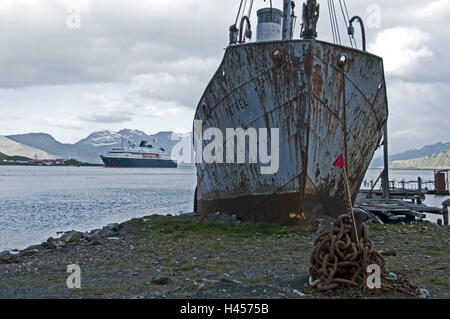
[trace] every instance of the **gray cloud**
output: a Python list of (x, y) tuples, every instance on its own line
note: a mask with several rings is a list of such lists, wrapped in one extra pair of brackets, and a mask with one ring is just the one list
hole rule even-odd
[[(217, 55), (226, 44), (227, 34), (223, 33), (221, 38), (217, 37), (216, 31), (221, 22), (225, 31), (228, 20), (226, 16), (222, 18), (209, 14), (219, 3), (221, 8), (230, 8), (230, 3), (225, 4), (221, 1), (204, 1), (201, 6), (195, 0), (176, 1), (168, 6), (166, 1), (151, 1), (147, 2), (135, 1), (99, 0), (86, 2), (85, 9), (81, 11), (81, 29), (69, 29), (66, 25), (68, 1), (40, 1), (38, 10), (25, 1), (19, 0), (0, 10), (0, 66), (4, 75), (0, 80), (0, 87), (12, 88), (39, 85), (55, 85), (79, 83), (127, 82), (137, 75), (159, 72), (164, 68), (173, 74), (189, 73), (203, 75), (204, 70), (189, 69), (189, 62)], [(187, 65), (179, 65), (184, 61), (188, 61)]]
[[(239, 1), (207, 0), (145, 0), (43, 0), (39, 1), (5, 0), (0, 3), (0, 99), (8, 104), (0, 103), (1, 110), (14, 109), (16, 118), (1, 125), (10, 132), (31, 129), (42, 131), (53, 128), (53, 132), (65, 137), (72, 136), (74, 131), (87, 133), (100, 125), (111, 124), (113, 129), (124, 124), (140, 129), (147, 129), (141, 124), (157, 118), (152, 127), (171, 129), (172, 125), (191, 127), (193, 111), (206, 85), (218, 66), (228, 41), (228, 27), (234, 21)], [(450, 0), (421, 1), (417, 0), (347, 0), (351, 15), (358, 14), (366, 21), (369, 16), (368, 5), (379, 4), (381, 16), (380, 28), (367, 28), (368, 48), (385, 59), (391, 115), (390, 120), (391, 146), (394, 152), (442, 140), (449, 140), (448, 102), (450, 79), (450, 56), (448, 52), (450, 45)], [(66, 24), (69, 3), (81, 4), (81, 29), (69, 29)], [(322, 4), (319, 32), (319, 39), (332, 41), (326, 4)], [(300, 0), (297, 0), (298, 23), (295, 33), (298, 38), (301, 12)], [(256, 8), (267, 6), (267, 2), (255, 1)], [(253, 12), (252, 21), (256, 33), (256, 20)], [(38, 117), (25, 122), (19, 118)], [(281, 0), (274, 0), (274, 4), (279, 7)], [(341, 33), (345, 31), (340, 17)], [(360, 47), (359, 29), (356, 38)], [(61, 97), (54, 102), (54, 96)]]
[(88, 122), (103, 123), (124, 123), (128, 122), (132, 120), (132, 113), (125, 113), (125, 114), (121, 112), (110, 113), (98, 112), (94, 112), (80, 117), (80, 119)]

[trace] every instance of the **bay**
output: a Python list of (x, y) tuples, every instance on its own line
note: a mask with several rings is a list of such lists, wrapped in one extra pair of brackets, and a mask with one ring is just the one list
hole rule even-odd
[[(52, 236), (56, 237), (56, 232), (72, 230), (85, 231), (102, 227), (109, 223), (119, 223), (130, 219), (154, 214), (165, 215), (176, 215), (192, 211), (196, 177), (196, 168), (160, 169), (108, 169), (101, 167), (44, 167), (22, 166), (0, 166), (0, 251), (7, 249), (22, 249), (30, 245), (39, 243)], [(425, 181), (434, 180), (433, 170), (412, 170), (396, 169), (390, 171), (390, 181), (415, 180), (420, 176)], [(448, 197), (427, 195), (425, 203), (431, 206), (441, 207), (441, 203)], [(368, 169), (365, 179), (366, 183), (376, 180), (381, 169)], [(428, 215), (427, 219), (434, 221), (439, 217), (435, 215)]]
[(56, 236), (56, 232), (71, 230), (85, 231), (102, 227), (109, 223), (119, 223), (133, 218), (156, 214), (178, 214), (192, 211), (197, 172), (192, 168), (164, 169), (108, 169), (101, 167), (47, 167), (25, 166), (0, 166), (0, 252), (5, 249), (22, 249), (30, 245), (39, 243), (51, 236)]

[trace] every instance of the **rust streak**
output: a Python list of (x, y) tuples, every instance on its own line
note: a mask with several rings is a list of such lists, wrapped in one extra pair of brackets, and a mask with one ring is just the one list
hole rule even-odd
[(374, 106), (372, 103), (352, 80), (342, 71), (338, 68), (335, 67), (335, 66), (324, 61), (320, 56), (314, 55), (317, 58), (323, 63), (326, 64), (332, 68), (336, 71), (342, 74), (355, 88), (361, 95), (369, 106), (376, 121), (378, 126), (380, 125), (380, 121), (377, 116)]

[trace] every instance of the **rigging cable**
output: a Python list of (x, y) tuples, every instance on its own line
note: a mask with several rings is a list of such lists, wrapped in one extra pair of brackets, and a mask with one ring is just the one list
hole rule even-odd
[(333, 33), (334, 44), (341, 44), (340, 32), (337, 19), (336, 13), (333, 0), (328, 0), (329, 11), (331, 24)]
[[(348, 29), (349, 25), (347, 24), (349, 21), (350, 20), (348, 16), (347, 17), (343, 7), (342, 0), (339, 0), (339, 2), (340, 6), (344, 21), (344, 23), (347, 29)], [(351, 47), (353, 48), (353, 44), (351, 35), (349, 33), (348, 35)], [(345, 0), (344, 0), (344, 4), (345, 2)]]
[[(251, 16), (253, 4), (254, 0), (251, 0), (249, 6), (249, 8), (247, 16), (250, 18)], [(247, 34), (248, 27), (248, 23), (245, 28), (245, 34)]]
[(330, 20), (331, 28), (333, 39), (333, 43), (337, 43), (336, 37), (335, 30), (334, 22), (332, 16), (332, 12), (331, 7), (330, 0), (328, 0), (328, 9)]
[(331, 0), (331, 2), (333, 10), (334, 17), (337, 33), (337, 37), (340, 45), (342, 44), (341, 40), (339, 27), (338, 24), (336, 11), (334, 3), (334, 0)]
[(242, 20), (242, 18), (243, 18), (245, 14), (245, 10), (247, 5), (247, 0), (245, 0), (242, 9), (240, 20)]
[(250, 3), (248, 13), (248, 17), (251, 17), (251, 14), (254, 0), (251, 0)]
[(241, 11), (242, 6), (243, 2), (243, 0), (241, 0), (239, 8), (236, 19), (235, 24), (236, 25), (237, 25)]
[(270, 10), (271, 8), (270, 15), (270, 21), (273, 22), (273, 7), (272, 0), (270, 0)]
[[(350, 18), (347, 7), (346, 2), (347, 1), (343, 0), (345, 11), (347, 16), (347, 20), (350, 21)], [(355, 39), (354, 34), (352, 38), (355, 46), (357, 49), (357, 43)]]

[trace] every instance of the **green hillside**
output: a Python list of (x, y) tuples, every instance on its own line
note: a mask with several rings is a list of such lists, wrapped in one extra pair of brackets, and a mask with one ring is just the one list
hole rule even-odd
[(443, 152), (437, 153), (433, 155), (414, 159), (394, 161), (389, 164), (390, 168), (450, 168), (450, 150), (448, 150)]

